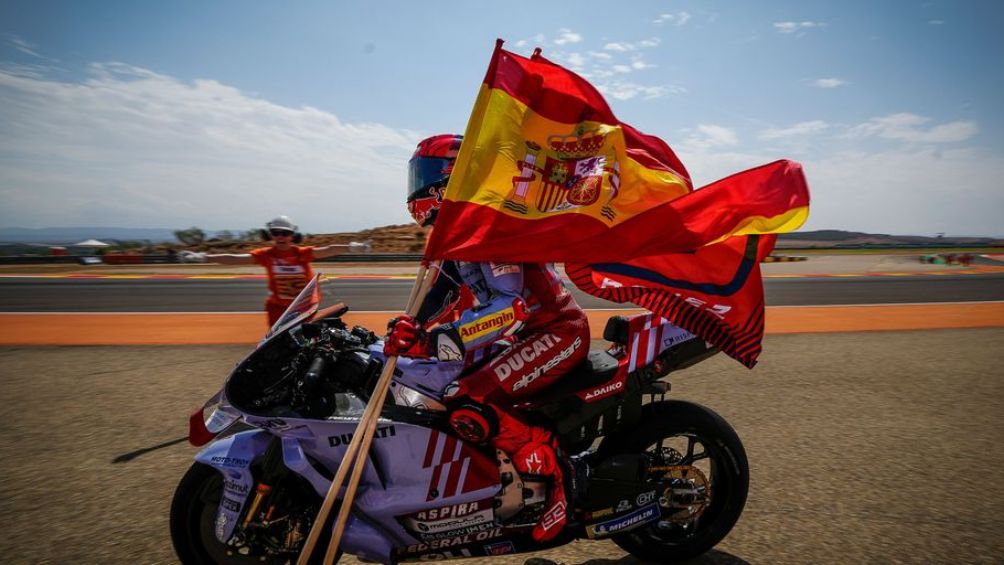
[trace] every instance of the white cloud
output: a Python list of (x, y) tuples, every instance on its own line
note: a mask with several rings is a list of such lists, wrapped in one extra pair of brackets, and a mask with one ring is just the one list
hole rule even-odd
[(563, 45), (571, 43), (580, 43), (583, 39), (581, 35), (566, 28), (559, 29), (559, 37), (553, 41), (557, 45)]
[(46, 59), (48, 58), (37, 52), (37, 46), (14, 34), (4, 34), (3, 37), (5, 43), (6, 43), (16, 50), (34, 57)]
[(651, 64), (644, 61), (640, 59), (636, 59), (631, 62), (631, 67), (636, 70), (643, 70), (657, 67), (657, 65)]
[(565, 61), (570, 65), (573, 70), (581, 69), (586, 63), (586, 57), (580, 53), (574, 52), (569, 54), (565, 57)]
[(613, 65), (612, 68), (615, 72), (625, 74), (631, 72), (632, 68), (630, 65), (617, 64), (619, 65)]
[(979, 129), (976, 123), (971, 121), (956, 121), (929, 127), (925, 127), (932, 119), (910, 113), (898, 113), (886, 116), (874, 118), (866, 122), (850, 128), (847, 133), (849, 138), (875, 136), (887, 139), (898, 140), (915, 143), (947, 143), (965, 141), (978, 133)]
[(812, 85), (818, 88), (829, 89), (840, 87), (848, 84), (847, 82), (841, 79), (835, 78), (820, 78), (822, 79), (817, 79), (812, 82)]
[(803, 32), (808, 29), (817, 28), (826, 26), (826, 22), (803, 21), (799, 22), (789, 21), (777, 22), (773, 23), (774, 28), (781, 33), (786, 34), (793, 34), (797, 32)]
[(527, 46), (528, 42), (527, 40), (518, 40), (515, 44), (516, 48), (521, 48)]
[(684, 25), (693, 17), (687, 11), (681, 11), (674, 14), (672, 13), (667, 13), (661, 14), (652, 22), (658, 25), (662, 25), (666, 23), (673, 24), (679, 27)]
[(604, 44), (603, 50), (610, 51), (621, 53), (631, 52), (640, 49), (657, 47), (661, 42), (660, 38), (651, 38), (642, 40), (636, 43), (622, 42), (611, 42)]
[(699, 124), (683, 142), (680, 146), (686, 149), (697, 151), (702, 151), (711, 148), (736, 146), (738, 143), (738, 137), (735, 131), (723, 126), (712, 124)]
[(638, 97), (645, 99), (653, 99), (662, 97), (668, 94), (676, 94), (686, 92), (683, 87), (672, 85), (662, 85), (652, 86), (623, 81), (614, 81), (610, 82), (597, 83), (597, 87), (605, 96), (619, 100), (629, 100)]
[(593, 51), (587, 53), (591, 57), (598, 60), (606, 61), (610, 61), (613, 57), (608, 53)]
[(332, 113), (309, 107), (291, 108), (257, 98), (210, 79), (185, 83), (171, 77), (120, 63), (92, 64), (84, 82), (64, 82), (0, 70), (0, 107), (4, 108), (4, 135), (0, 137), (0, 225), (33, 227), (66, 225), (104, 225), (165, 227), (198, 225), (206, 228), (253, 226), (279, 213), (290, 214), (306, 230), (315, 232), (348, 230), (409, 221), (401, 199), (406, 176), (404, 164), (421, 135), (380, 124), (345, 122)]
[(615, 42), (611, 42), (604, 45), (604, 49), (606, 50), (618, 52), (626, 52), (634, 50), (635, 48), (632, 44), (628, 43)]
[(942, 25), (946, 23), (944, 20), (936, 19), (932, 19), (927, 22), (931, 25)]
[(766, 129), (757, 136), (762, 140), (770, 140), (786, 138), (809, 135), (820, 132), (829, 128), (829, 124), (821, 120), (815, 120), (797, 123), (787, 128), (774, 128)]

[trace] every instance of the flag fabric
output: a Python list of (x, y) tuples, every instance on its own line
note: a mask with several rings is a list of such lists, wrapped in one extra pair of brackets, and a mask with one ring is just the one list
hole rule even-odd
[(566, 264), (566, 275), (583, 291), (601, 298), (620, 303), (631, 302), (661, 316), (710, 343), (748, 367), (753, 367), (760, 352), (764, 326), (764, 297), (759, 263), (773, 250), (776, 235), (751, 235), (734, 237), (701, 248), (690, 254), (669, 254), (645, 257), (618, 263)]
[(759, 262), (774, 246), (775, 234), (796, 230), (808, 216), (809, 192), (800, 164), (784, 159), (746, 170), (694, 191), (688, 171), (666, 143), (618, 121), (598, 91), (583, 78), (541, 57), (538, 49), (530, 59), (503, 50), (499, 40), (477, 98), (435, 225), (426, 243), (425, 259), (506, 262), (562, 262), (571, 280), (584, 291), (609, 300), (635, 303), (703, 338), (750, 368), (757, 361), (763, 333), (764, 301)]
[(733, 235), (791, 232), (804, 222), (808, 212), (808, 190), (799, 163), (778, 161), (732, 176), (695, 191), (685, 167), (664, 141), (640, 132), (616, 118), (598, 91), (581, 77), (541, 57), (537, 52), (529, 59), (503, 50), (499, 41), (478, 96), (436, 222), (426, 246), (425, 258), (507, 262), (616, 262), (636, 257), (691, 251)]

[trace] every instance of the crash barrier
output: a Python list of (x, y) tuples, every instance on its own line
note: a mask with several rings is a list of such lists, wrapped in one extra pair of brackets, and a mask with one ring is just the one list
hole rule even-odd
[(37, 256), (0, 256), (0, 264), (11, 265), (44, 264), (88, 264), (101, 263), (100, 258), (93, 256), (82, 256), (68, 255), (60, 256), (41, 255)]
[(762, 262), (766, 263), (783, 262), (790, 262), (805, 261), (809, 258), (805, 256), (789, 256), (775, 255), (771, 255), (764, 258)]

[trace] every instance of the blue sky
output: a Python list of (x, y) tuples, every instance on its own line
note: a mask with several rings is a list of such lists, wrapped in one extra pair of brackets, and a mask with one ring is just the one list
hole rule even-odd
[(509, 49), (526, 54), (539, 45), (546, 56), (581, 73), (602, 90), (619, 118), (673, 145), (699, 185), (783, 156), (803, 162), (814, 198), (808, 229), (830, 228), (895, 233), (1004, 236), (1004, 113), (1001, 109), (1004, 4), (992, 1), (778, 2), (708, 1), (530, 3), (362, 2), (6, 2), (0, 4), (0, 227), (102, 226), (246, 228), (285, 212), (311, 232), (345, 231), (409, 221), (403, 205), (405, 163), (416, 141), (429, 134), (463, 130), (496, 37), (505, 38)]

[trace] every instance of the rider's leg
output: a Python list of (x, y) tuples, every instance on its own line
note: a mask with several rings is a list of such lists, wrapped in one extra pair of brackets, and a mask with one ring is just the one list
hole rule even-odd
[(517, 471), (548, 476), (553, 480), (544, 515), (533, 531), (533, 537), (539, 541), (549, 540), (559, 533), (566, 520), (567, 503), (556, 440), (548, 430), (527, 423), (509, 408), (513, 401), (533, 395), (558, 379), (587, 356), (589, 345), (587, 324), (566, 324), (552, 332), (537, 332), (526, 335), (509, 350), (501, 354), (484, 367), (459, 381), (459, 390), (453, 391), (453, 398), (469, 398), (475, 402), (456, 407), (451, 414), (451, 423), (458, 434), (471, 441), (489, 441), (492, 446), (511, 455)]

